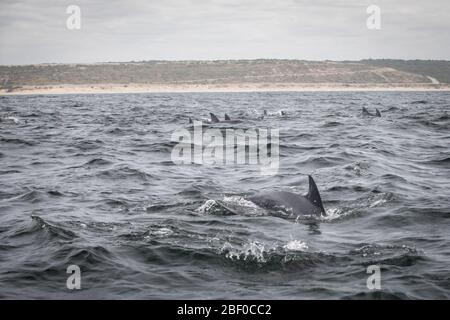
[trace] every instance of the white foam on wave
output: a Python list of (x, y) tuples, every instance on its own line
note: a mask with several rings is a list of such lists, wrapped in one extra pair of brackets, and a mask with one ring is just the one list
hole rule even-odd
[(7, 120), (11, 121), (15, 124), (21, 123), (20, 122), (20, 121), (17, 117), (11, 116), (7, 116), (3, 117), (1, 120), (0, 118), (0, 122), (3, 118), (3, 120)]
[(206, 202), (199, 207), (196, 211), (204, 214), (209, 213), (216, 204), (216, 201), (214, 200), (207, 200)]
[(292, 240), (282, 247), (286, 250), (293, 251), (305, 251), (309, 249), (308, 245), (304, 242), (300, 240)]
[(321, 216), (320, 220), (326, 222), (337, 220), (355, 213), (355, 210), (345, 210), (342, 208), (337, 207), (335, 208), (328, 208), (326, 211), (327, 214)]
[(167, 236), (173, 234), (173, 230), (164, 227), (153, 231), (152, 233), (155, 235), (160, 236)]
[(160, 228), (152, 230), (149, 231), (149, 235), (148, 235), (144, 238), (148, 239), (156, 236), (157, 237), (166, 237), (171, 235), (175, 232), (169, 228), (163, 227)]
[(266, 249), (266, 245), (260, 242), (256, 241), (250, 241), (250, 242), (243, 244), (242, 247), (238, 247), (234, 246), (228, 242), (225, 243), (220, 250), (221, 253), (225, 253), (226, 257), (232, 260), (255, 260), (259, 262), (266, 262), (267, 260), (264, 254), (271, 250), (270, 249)]
[(220, 202), (215, 200), (208, 200), (199, 207), (196, 211), (203, 214), (215, 214), (226, 215), (231, 213), (236, 214), (247, 216), (260, 216), (265, 214), (265, 210), (257, 206), (257, 205), (241, 196), (225, 196)]
[(281, 246), (274, 243), (270, 244), (253, 240), (255, 241), (250, 241), (241, 245), (233, 245), (226, 241), (219, 250), (221, 254), (225, 253), (225, 257), (232, 260), (239, 260), (243, 261), (250, 260), (255, 260), (258, 262), (263, 263), (267, 262), (271, 254), (276, 254), (283, 255), (285, 260), (287, 261), (291, 258), (287, 252), (306, 252), (309, 248), (305, 241), (297, 240), (292, 240)]
[(257, 209), (258, 207), (257, 205), (252, 202), (248, 200), (243, 197), (239, 196), (226, 196), (223, 198), (223, 202), (232, 204), (244, 207), (247, 207)]
[(382, 205), (385, 203), (386, 203), (393, 197), (391, 193), (380, 193), (380, 194), (375, 197), (374, 196), (371, 200), (370, 198), (371, 204), (370, 202), (369, 207), (374, 207)]
[(340, 208), (329, 208), (331, 209), (327, 209), (326, 214), (321, 216), (321, 220), (326, 221), (330, 221), (338, 219), (343, 215), (343, 210)]

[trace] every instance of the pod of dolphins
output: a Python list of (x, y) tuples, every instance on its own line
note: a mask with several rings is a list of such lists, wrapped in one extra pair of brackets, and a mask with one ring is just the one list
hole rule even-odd
[[(315, 216), (326, 215), (326, 212), (323, 206), (320, 194), (316, 184), (312, 176), (309, 176), (309, 190), (307, 195), (303, 196), (295, 193), (282, 191), (280, 192), (267, 192), (259, 193), (247, 199), (258, 206), (267, 209), (272, 209), (281, 208), (297, 215), (304, 215)], [(221, 123), (237, 123), (242, 122), (239, 120), (232, 120), (228, 114), (224, 114), (224, 120), (220, 120), (215, 114), (210, 113), (210, 124)], [(362, 117), (381, 117), (381, 112), (377, 109), (375, 109), (375, 113), (371, 113), (364, 107), (362, 107)], [(0, 122), (12, 122), (17, 124), (20, 121), (16, 118), (11, 116), (0, 117)], [(286, 111), (281, 110), (275, 114), (281, 116), (286, 116)], [(263, 118), (269, 115), (266, 109), (263, 113)], [(189, 118), (189, 124), (193, 124), (192, 118)]]
[[(319, 191), (313, 177), (309, 174), (309, 189), (307, 194), (303, 196), (295, 193), (284, 191), (260, 192), (246, 199), (250, 201), (259, 207), (270, 210), (282, 209), (288, 211), (293, 214), (299, 216), (321, 216), (326, 214)], [(220, 120), (215, 114), (210, 113), (210, 123), (222, 123), (233, 122), (229, 116), (225, 113), (224, 120)], [(362, 117), (381, 117), (381, 112), (377, 109), (375, 109), (375, 113), (371, 113), (364, 107), (362, 107)], [(281, 110), (276, 115), (285, 116), (286, 112)], [(263, 115), (268, 116), (267, 110), (264, 110)], [(193, 123), (192, 119), (189, 117), (189, 124)], [(227, 207), (220, 202), (220, 204), (230, 211)], [(234, 120), (235, 122), (239, 122), (239, 120)]]
[[(321, 216), (326, 214), (319, 191), (313, 177), (309, 175), (309, 189), (307, 194), (303, 196), (295, 193), (283, 191), (262, 192), (247, 198), (250, 201), (259, 207), (270, 210), (274, 210), (279, 209), (286, 210), (295, 215), (312, 216)], [(210, 113), (210, 123), (226, 123), (233, 122), (229, 116), (225, 113), (224, 120), (220, 120), (215, 114)], [(377, 109), (375, 109), (375, 113), (371, 113), (364, 107), (362, 107), (362, 117), (381, 117), (381, 112)], [(286, 116), (286, 112), (282, 110), (275, 114), (282, 116)], [(263, 110), (263, 118), (268, 115), (267, 110)], [(231, 210), (220, 202), (218, 203), (228, 210)], [(189, 117), (189, 124), (193, 123), (192, 119)], [(239, 120), (234, 120), (234, 122), (239, 122)]]

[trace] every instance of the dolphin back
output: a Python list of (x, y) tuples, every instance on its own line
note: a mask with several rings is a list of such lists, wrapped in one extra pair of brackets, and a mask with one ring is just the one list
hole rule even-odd
[(282, 211), (293, 214), (297, 216), (302, 215), (321, 215), (321, 209), (313, 204), (310, 200), (303, 196), (294, 193), (281, 191), (279, 192), (264, 192), (248, 198), (251, 201), (260, 207), (271, 210), (277, 214)]
[(325, 215), (326, 213), (316, 184), (311, 176), (309, 176), (309, 191), (306, 196), (302, 196), (295, 193), (279, 191), (271, 192), (264, 192), (248, 198), (251, 201), (260, 207), (268, 209), (272, 209), (278, 211), (280, 208), (297, 215)]

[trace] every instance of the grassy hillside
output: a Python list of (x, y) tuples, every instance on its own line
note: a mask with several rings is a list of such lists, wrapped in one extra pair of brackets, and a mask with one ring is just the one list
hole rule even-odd
[(38, 86), (68, 84), (142, 84), (222, 84), (245, 83), (324, 83), (357, 84), (373, 83), (377, 84), (392, 83), (431, 83), (430, 79), (425, 76), (431, 76), (442, 82), (450, 83), (450, 61), (412, 61), (390, 60), (367, 60), (356, 62), (343, 62), (325, 61), (319, 62), (296, 60), (221, 60), (219, 61), (157, 61), (118, 63), (80, 64), (49, 64), (14, 66), (0, 66), (0, 89), (12, 89), (24, 86)]
[(381, 67), (388, 67), (396, 69), (402, 71), (409, 72), (432, 77), (443, 83), (450, 83), (450, 62), (442, 60), (399, 60), (384, 59), (380, 60), (366, 60), (360, 61), (369, 65)]

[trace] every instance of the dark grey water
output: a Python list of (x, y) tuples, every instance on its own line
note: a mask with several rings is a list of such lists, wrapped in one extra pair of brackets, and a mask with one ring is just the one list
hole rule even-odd
[[(0, 97), (0, 212), (0, 298), (271, 298), (275, 299), (334, 298), (450, 298), (450, 93), (380, 93), (274, 93), (81, 95)], [(276, 176), (264, 176), (246, 165), (213, 167), (198, 165), (177, 166), (169, 160), (172, 148), (171, 133), (186, 125), (188, 115), (199, 120), (214, 111), (222, 117), (224, 112), (244, 121), (233, 126), (240, 128), (280, 128), (280, 170)], [(267, 214), (228, 215), (217, 209), (215, 199), (238, 204), (259, 190), (285, 190), (307, 193), (307, 174), (314, 175), (328, 214), (318, 219), (285, 219)], [(82, 290), (69, 291), (66, 287), (68, 265), (80, 265)], [(371, 291), (366, 287), (367, 269), (371, 264), (381, 267), (381, 290)], [(361, 118), (361, 106), (381, 109), (382, 118)], [(272, 115), (260, 121), (263, 108), (273, 113), (285, 109), (287, 117)]]

